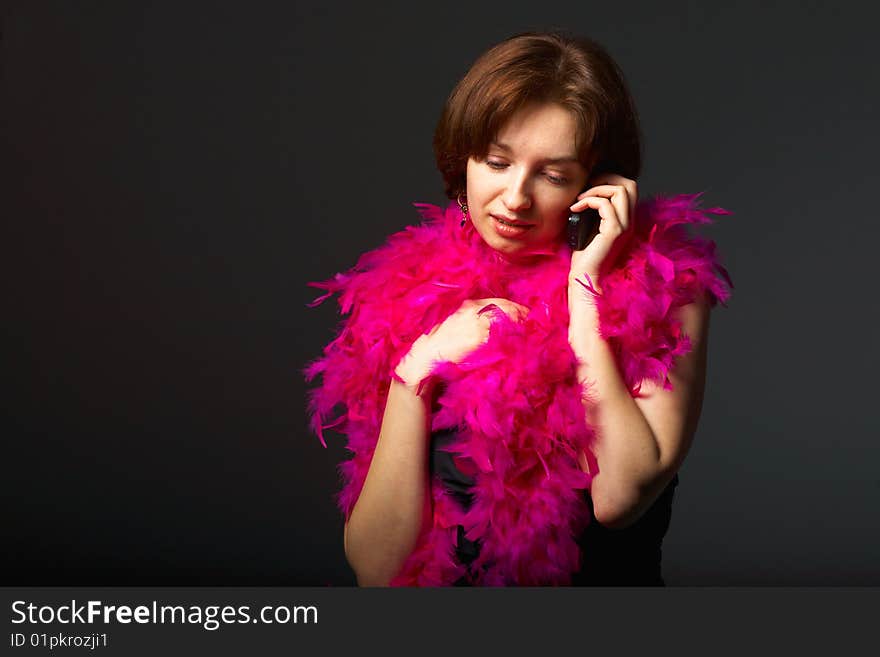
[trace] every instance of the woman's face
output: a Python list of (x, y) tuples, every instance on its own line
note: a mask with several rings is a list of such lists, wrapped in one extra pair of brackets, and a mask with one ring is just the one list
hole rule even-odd
[(488, 245), (505, 256), (515, 258), (537, 252), (545, 252), (555, 247), (563, 237), (571, 205), (584, 189), (589, 173), (576, 157), (576, 120), (570, 111), (554, 103), (528, 105), (515, 114), (499, 131), (484, 160), (469, 158), (466, 170), (468, 209), (474, 227)]

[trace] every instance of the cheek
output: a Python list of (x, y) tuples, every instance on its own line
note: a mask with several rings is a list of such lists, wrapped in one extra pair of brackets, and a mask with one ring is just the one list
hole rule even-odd
[(565, 199), (556, 199), (555, 202), (548, 204), (545, 208), (546, 212), (545, 216), (546, 220), (547, 231), (555, 234), (564, 230), (567, 224), (569, 215), (571, 214), (570, 207), (571, 204)]
[(466, 171), (466, 194), (469, 200), (475, 200), (479, 194), (480, 185), (479, 180), (479, 172), (469, 161)]
[(480, 194), (480, 189), (484, 186), (483, 173), (479, 167), (472, 164), (468, 164), (467, 173), (467, 185), (468, 195), (473, 194)]
[(493, 196), (493, 191), (491, 186), (483, 174), (478, 173), (475, 175), (469, 176), (467, 182), (467, 195), (469, 200), (476, 206), (486, 202)]
[(570, 205), (576, 200), (576, 194), (561, 190), (551, 190), (534, 199), (536, 200), (546, 215), (554, 217), (564, 214), (567, 219)]

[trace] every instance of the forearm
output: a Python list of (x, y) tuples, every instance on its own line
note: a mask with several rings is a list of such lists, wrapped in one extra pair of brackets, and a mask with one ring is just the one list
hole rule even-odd
[[(597, 431), (592, 453), (598, 464), (598, 472), (592, 474), (591, 494), (597, 519), (603, 524), (614, 527), (628, 526), (645, 511), (644, 502), (652, 497), (644, 494), (646, 489), (656, 482), (660, 464), (660, 450), (652, 429), (627, 388), (609, 345), (599, 334), (599, 320), (597, 308), (589, 298), (579, 297), (570, 304), (571, 312), (569, 331), (569, 342), (579, 362), (577, 375), (586, 392), (584, 403), (586, 422)], [(580, 290), (572, 290), (569, 294), (581, 294)]]
[(430, 389), (418, 396), (413, 388), (393, 380), (390, 386), (380, 433), (364, 485), (346, 526), (345, 546), (346, 556), (361, 585), (386, 585), (398, 572), (415, 547), (419, 536), (431, 514), (428, 462), (428, 441), (430, 414)]

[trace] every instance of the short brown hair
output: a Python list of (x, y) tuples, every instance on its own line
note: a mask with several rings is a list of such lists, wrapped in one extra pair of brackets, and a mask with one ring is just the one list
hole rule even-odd
[(452, 199), (465, 190), (465, 174), (468, 157), (485, 158), (491, 142), (506, 122), (517, 110), (532, 102), (555, 102), (572, 111), (578, 122), (577, 146), (579, 160), (592, 175), (610, 171), (632, 179), (637, 177), (641, 167), (641, 143), (639, 123), (634, 103), (620, 68), (604, 48), (591, 39), (555, 33), (526, 33), (514, 36), (494, 46), (479, 57), (451, 92), (435, 130), (433, 145), (437, 165), (444, 178), (447, 196)]

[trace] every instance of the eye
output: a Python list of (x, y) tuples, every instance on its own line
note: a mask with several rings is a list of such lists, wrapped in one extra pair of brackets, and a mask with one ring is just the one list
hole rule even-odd
[(562, 186), (568, 184), (569, 180), (567, 178), (550, 173), (547, 173), (546, 176), (549, 181), (553, 184)]
[(489, 168), (496, 170), (502, 170), (507, 167), (507, 164), (504, 162), (492, 160), (486, 160), (486, 163)]

